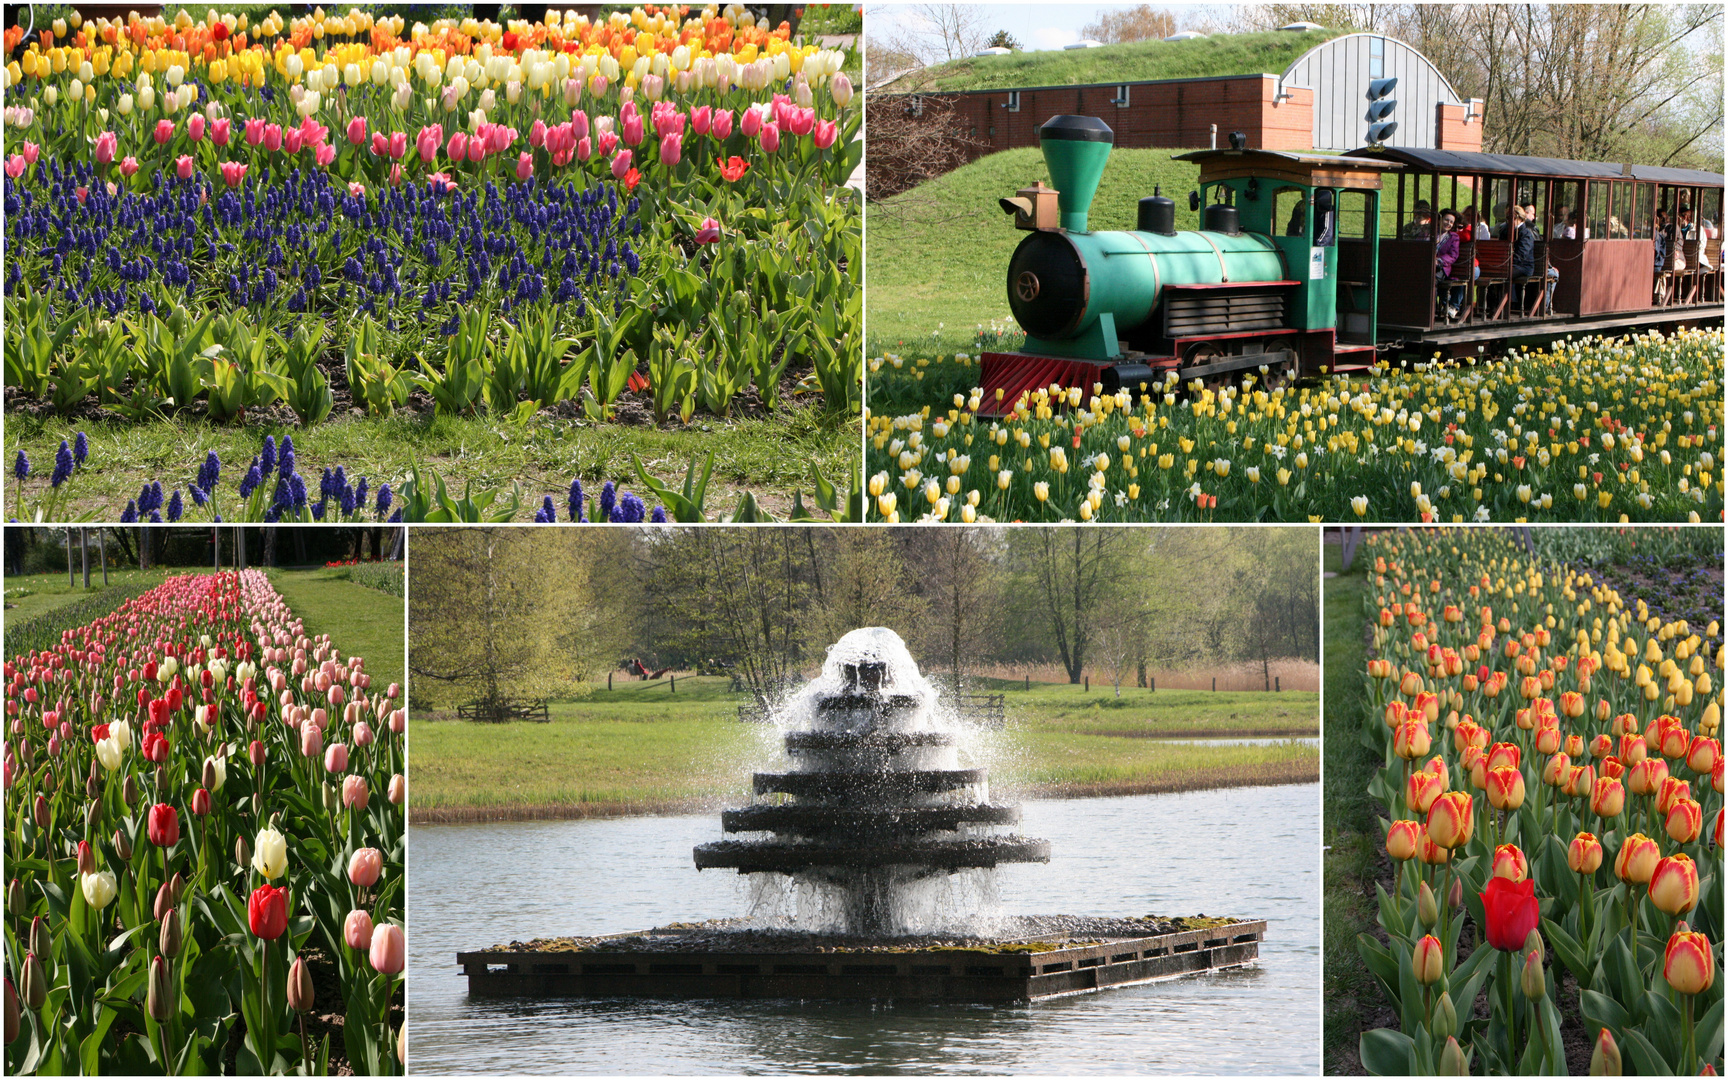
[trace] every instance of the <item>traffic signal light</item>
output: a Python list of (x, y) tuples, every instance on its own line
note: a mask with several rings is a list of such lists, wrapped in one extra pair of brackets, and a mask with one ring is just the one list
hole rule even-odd
[(1365, 117), (1368, 123), (1366, 142), (1370, 145), (1383, 145), (1397, 130), (1397, 122), (1390, 119), (1397, 106), (1397, 101), (1390, 96), (1397, 83), (1396, 77), (1371, 80), (1366, 95), (1369, 104)]

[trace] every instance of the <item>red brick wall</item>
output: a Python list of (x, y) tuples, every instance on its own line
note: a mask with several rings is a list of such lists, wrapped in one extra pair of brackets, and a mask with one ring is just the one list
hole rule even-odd
[(1441, 103), (1437, 105), (1436, 130), (1436, 149), (1470, 152), (1482, 152), (1482, 102), (1478, 100), (1472, 102), (1476, 116), (1466, 124), (1465, 119), (1469, 106)]
[(1219, 146), (1227, 145), (1230, 132), (1243, 131), (1251, 148), (1306, 150), (1311, 143), (1313, 94), (1309, 89), (1291, 88), (1291, 99), (1275, 103), (1276, 78), (1252, 74), (1234, 78), (1129, 84), (1129, 105), (1117, 107), (1115, 86), (1046, 88), (1020, 91), (1020, 109), (1009, 112), (1007, 91), (971, 92), (953, 95), (956, 119), (978, 142), (969, 151), (969, 160), (1005, 149), (1038, 146), (1037, 127), (1056, 114), (1080, 114), (1100, 117), (1113, 128), (1117, 147), (1204, 148), (1211, 144), (1211, 125), (1217, 124)]

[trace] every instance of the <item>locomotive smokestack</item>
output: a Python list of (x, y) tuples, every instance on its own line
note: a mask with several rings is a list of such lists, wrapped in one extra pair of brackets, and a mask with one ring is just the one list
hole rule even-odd
[(1059, 221), (1062, 228), (1075, 232), (1088, 232), (1088, 212), (1113, 145), (1113, 131), (1101, 120), (1094, 117), (1071, 115), (1057, 115), (1038, 128), (1042, 151), (1054, 185), (1058, 190)]

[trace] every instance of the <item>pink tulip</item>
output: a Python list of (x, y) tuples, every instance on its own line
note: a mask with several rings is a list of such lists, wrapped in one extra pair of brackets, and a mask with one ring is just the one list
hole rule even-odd
[(599, 133), (596, 149), (598, 156), (605, 158), (611, 157), (619, 142), (618, 135), (614, 131), (607, 130)]
[(476, 136), (469, 138), (467, 146), (467, 154), (469, 162), (478, 163), (483, 162), (488, 152), (485, 140)]
[(593, 147), (591, 139), (585, 135), (578, 142), (576, 146), (576, 159), (585, 163), (593, 156)]
[(205, 132), (206, 124), (205, 116), (195, 113), (187, 121), (187, 132), (189, 139), (193, 142), (201, 141)]
[(347, 770), (349, 762), (348, 747), (344, 744), (339, 742), (330, 744), (325, 750), (324, 763), (327, 773), (341, 773)]
[(401, 972), (404, 965), (404, 937), (402, 927), (387, 922), (375, 928), (369, 948), (369, 961), (374, 970), (387, 975), (393, 975)]
[(758, 136), (762, 129), (762, 115), (754, 106), (745, 110), (741, 118), (740, 127), (741, 134), (748, 138), (753, 138)]
[(574, 137), (577, 141), (590, 135), (590, 123), (588, 115), (583, 110), (573, 110), (570, 122)]
[(627, 144), (633, 147), (641, 144), (645, 136), (645, 126), (641, 117), (633, 113), (631, 115), (621, 119), (622, 137)]
[(328, 127), (319, 124), (309, 116), (302, 119), (300, 127), (302, 145), (306, 147), (315, 147), (324, 144), (329, 132)]
[(800, 136), (811, 134), (817, 123), (814, 109), (796, 109), (792, 114), (792, 121), (790, 126), (793, 134)]
[(776, 152), (780, 144), (780, 130), (777, 124), (770, 122), (762, 125), (760, 136), (760, 142), (764, 152), (771, 153)]
[(693, 110), (690, 115), (690, 124), (693, 131), (699, 135), (706, 135), (710, 132), (711, 119), (713, 111), (711, 106), (704, 105)]
[(405, 733), (405, 710), (399, 708), (390, 713), (389, 726), (392, 733), (399, 735)]
[(530, 128), (528, 139), (530, 146), (536, 148), (543, 147), (545, 143), (547, 127), (543, 120), (537, 118)]
[(351, 196), (356, 198), (360, 198), (364, 197), (366, 190), (365, 185), (357, 181), (351, 181), (348, 185), (348, 190)]
[(136, 173), (140, 167), (135, 157), (128, 155), (121, 162), (119, 167), (123, 177), (129, 177)]
[(360, 887), (369, 888), (377, 883), (382, 871), (382, 854), (379, 849), (367, 847), (356, 850), (350, 858), (348, 866), (348, 876), (351, 883)]
[(389, 183), (393, 186), (399, 186), (402, 180), (402, 169), (400, 163), (393, 163), (389, 175)]
[[(248, 168), (246, 164), (233, 161), (228, 161), (221, 164), (220, 171), (227, 186), (236, 187), (244, 177)], [(129, 157), (126, 161), (133, 161)], [(122, 171), (126, 169), (123, 164)], [(135, 162), (133, 168), (137, 168)]]
[(349, 947), (358, 950), (366, 950), (370, 946), (374, 930), (370, 915), (365, 910), (357, 909), (349, 912), (344, 921), (344, 940)]
[(211, 138), (215, 145), (224, 147), (229, 144), (231, 136), (231, 122), (229, 118), (219, 118), (211, 122)]
[(314, 758), (319, 756), (323, 750), (322, 733), (316, 724), (301, 724), (300, 729), (301, 751), (303, 758)]
[(154, 141), (160, 145), (165, 145), (173, 138), (175, 127), (173, 122), (165, 118), (158, 121), (153, 133)]
[(15, 178), (22, 176), (28, 165), (22, 154), (12, 154), (5, 161), (4, 171), (8, 177)]
[(421, 128), (416, 140), (417, 151), (424, 164), (430, 164), (435, 158), (443, 138), (441, 124)]
[(681, 132), (674, 132), (664, 136), (661, 141), (660, 150), (661, 162), (667, 165), (676, 165), (681, 161), (682, 143), (683, 136)]
[(287, 153), (292, 154), (298, 153), (302, 147), (303, 139), (302, 131), (297, 127), (287, 129), (284, 133), (282, 141)]
[(260, 118), (250, 118), (245, 121), (244, 128), (244, 139), (249, 146), (257, 147), (263, 140), (265, 133), (265, 121)]
[(282, 149), (284, 138), (283, 130), (280, 125), (272, 123), (264, 125), (263, 134), (263, 145), (267, 151), (275, 152)]
[(319, 143), (315, 150), (315, 161), (318, 166), (327, 168), (335, 160), (336, 152), (334, 145), (327, 143)]
[(388, 797), (390, 802), (395, 805), (401, 805), (405, 799), (406, 791), (406, 783), (403, 774), (398, 773), (393, 775), (388, 787)]
[(389, 156), (394, 160), (400, 160), (405, 156), (407, 145), (407, 136), (405, 132), (395, 131), (390, 135), (389, 144)]
[(375, 736), (370, 726), (365, 721), (358, 721), (353, 725), (352, 736), (356, 746), (368, 746), (374, 742)]
[(176, 161), (176, 175), (182, 179), (190, 179), (193, 174), (194, 168), (194, 163), (192, 158), (188, 155), (180, 155)]
[(427, 180), (430, 187), (436, 192), (455, 191), (456, 185), (452, 177), (442, 172), (435, 172), (428, 175)]
[(715, 110), (712, 119), (711, 132), (716, 139), (723, 140), (729, 137), (733, 129), (733, 114), (731, 110)]
[[(357, 147), (366, 142), (367, 124), (365, 117), (361, 116), (354, 116), (346, 126), (345, 133), (349, 142)], [(381, 145), (383, 141), (381, 134), (374, 134), (372, 141), (372, 149), (374, 154), (382, 154)]]
[(459, 131), (452, 134), (447, 145), (447, 154), (453, 162), (461, 162), (467, 155), (468, 136), (464, 133)]
[(815, 126), (813, 133), (813, 141), (815, 146), (820, 149), (827, 149), (833, 145), (837, 136), (837, 123), (833, 121), (819, 121)]
[(529, 152), (525, 151), (520, 153), (516, 167), (516, 176), (519, 181), (527, 181), (533, 174), (533, 155)]
[(350, 775), (344, 778), (342, 789), (342, 804), (351, 809), (364, 810), (369, 802), (369, 787), (367, 782), (363, 777)]
[(94, 152), (95, 159), (99, 165), (107, 165), (113, 161), (117, 150), (117, 137), (114, 132), (108, 131), (100, 134), (95, 141)]
[(26, 141), (23, 145), (23, 154), (28, 164), (33, 165), (37, 162), (40, 154), (40, 145)]
[(622, 180), (631, 167), (633, 156), (632, 150), (626, 149), (620, 151), (613, 158), (611, 164), (611, 171), (615, 179)]
[(695, 239), (697, 244), (709, 244), (718, 242), (721, 236), (721, 230), (718, 221), (711, 217), (705, 217), (700, 228), (696, 234)]

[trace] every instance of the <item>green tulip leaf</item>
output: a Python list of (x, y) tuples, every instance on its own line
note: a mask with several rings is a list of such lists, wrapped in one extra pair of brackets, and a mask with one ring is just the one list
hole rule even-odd
[(1414, 1040), (1400, 1031), (1384, 1028), (1364, 1032), (1359, 1038), (1359, 1058), (1366, 1071), (1371, 1075), (1390, 1076), (1406, 1076), (1414, 1074), (1413, 1061)]

